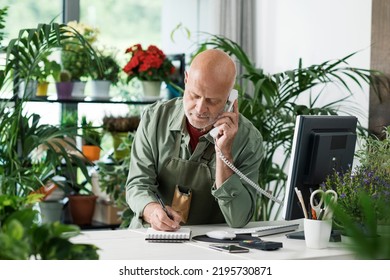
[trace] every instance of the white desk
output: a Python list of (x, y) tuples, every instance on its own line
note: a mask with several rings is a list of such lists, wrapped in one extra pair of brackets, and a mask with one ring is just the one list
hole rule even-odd
[[(330, 242), (327, 249), (318, 250), (306, 248), (304, 240), (299, 240), (289, 239), (285, 237), (285, 233), (263, 237), (262, 240), (276, 241), (283, 242), (283, 248), (273, 251), (266, 251), (251, 249), (249, 253), (232, 254), (218, 251), (208, 248), (210, 243), (197, 241), (193, 241), (181, 243), (150, 243), (145, 240), (145, 229), (124, 229), (120, 230), (105, 230), (83, 231), (81, 235), (71, 239), (76, 243), (82, 243), (93, 244), (100, 248), (99, 253), (100, 259), (105, 260), (213, 260), (234, 260), (241, 259), (262, 260), (307, 259), (354, 259), (353, 254), (342, 246), (344, 245), (339, 242)], [(192, 236), (200, 235), (204, 234), (208, 231), (219, 229), (232, 230), (225, 225), (203, 225), (199, 226), (189, 226), (192, 230)], [(300, 219), (299, 221), (253, 222), (246, 227), (251, 227), (267, 225), (291, 223), (303, 223)], [(298, 230), (302, 230), (301, 226)]]

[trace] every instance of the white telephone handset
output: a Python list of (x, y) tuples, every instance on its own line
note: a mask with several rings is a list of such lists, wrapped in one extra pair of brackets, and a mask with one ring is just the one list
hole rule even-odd
[[(238, 97), (238, 92), (236, 89), (232, 89), (232, 90), (229, 95), (228, 99), (226, 103), (224, 111), (226, 112), (230, 112), (233, 111), (233, 106), (235, 101)], [(215, 127), (209, 132), (212, 137), (215, 138), (218, 136), (218, 129), (219, 128)]]
[[(217, 154), (224, 163), (234, 172), (241, 178), (245, 181), (260, 193), (264, 195), (270, 199), (282, 205), (284, 201), (282, 201), (271, 195), (271, 194), (264, 190), (258, 185), (251, 180), (244, 174), (233, 165), (233, 163), (229, 162), (222, 153), (223, 152), (218, 152)], [(225, 107), (225, 111), (228, 112), (232, 111), (234, 102), (238, 97), (238, 91), (234, 89), (233, 89), (230, 94), (226, 104)], [(216, 127), (211, 130), (210, 130), (209, 134), (215, 139), (218, 135), (218, 128)]]

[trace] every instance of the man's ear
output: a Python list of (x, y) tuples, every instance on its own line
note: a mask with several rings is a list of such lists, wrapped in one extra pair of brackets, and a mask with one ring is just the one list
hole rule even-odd
[(188, 72), (186, 71), (184, 73), (185, 75), (184, 82), (186, 85), (188, 78)]

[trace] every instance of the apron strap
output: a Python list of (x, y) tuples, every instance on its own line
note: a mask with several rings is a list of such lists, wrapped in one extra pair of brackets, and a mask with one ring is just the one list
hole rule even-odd
[(207, 164), (211, 161), (215, 153), (215, 150), (214, 145), (213, 145), (209, 142), (205, 152), (200, 160), (200, 162)]
[(179, 159), (180, 157), (181, 141), (182, 134), (181, 132), (177, 132), (176, 136), (175, 145), (174, 156), (178, 157)]

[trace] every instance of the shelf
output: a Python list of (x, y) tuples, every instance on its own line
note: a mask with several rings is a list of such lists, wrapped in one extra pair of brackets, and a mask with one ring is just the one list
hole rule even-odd
[(59, 99), (55, 96), (45, 96), (43, 97), (33, 97), (26, 100), (26, 101), (31, 102), (36, 102), (69, 103), (110, 103), (115, 104), (146, 105), (151, 104), (159, 100), (161, 100), (161, 98), (149, 99), (140, 100), (132, 99), (129, 100), (121, 98), (115, 97), (110, 98), (104, 97), (105, 98), (99, 97), (92, 97), (88, 96), (82, 97), (73, 97), (69, 99)]

